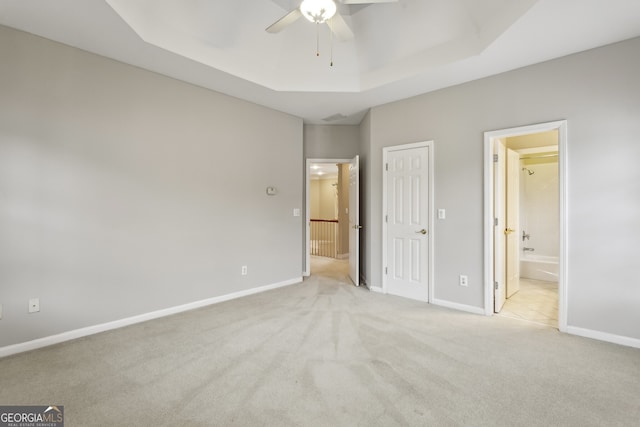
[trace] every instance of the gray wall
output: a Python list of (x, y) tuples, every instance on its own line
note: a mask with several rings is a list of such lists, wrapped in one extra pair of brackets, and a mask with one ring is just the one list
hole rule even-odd
[[(640, 278), (638, 241), (640, 237), (640, 170), (637, 166), (640, 150), (640, 38), (624, 42), (375, 108), (370, 112), (370, 152), (368, 156), (367, 217), (370, 230), (366, 233), (368, 282), (374, 286), (381, 286), (381, 229), (382, 147), (426, 140), (435, 140), (435, 206), (447, 209), (447, 220), (436, 221), (435, 262), (435, 298), (483, 308), (483, 132), (562, 119), (568, 119), (568, 203), (569, 219), (568, 260), (569, 326), (640, 339)], [(468, 274), (469, 288), (457, 286), (458, 274)]]
[(350, 159), (354, 157), (358, 154), (359, 146), (359, 126), (355, 125), (310, 125), (304, 125), (304, 159), (328, 159), (339, 158)]
[[(5, 310), (0, 325), (0, 347), (226, 294), (300, 278), (301, 274), (301, 217), (293, 217), (292, 208), (302, 208), (303, 177), (300, 162), (303, 157), (303, 125), (300, 119), (26, 34), (0, 27), (0, 278), (0, 302)], [(39, 296), (42, 312), (27, 315), (27, 300)], [(266, 186), (277, 186), (279, 194), (273, 198), (265, 195)], [(249, 276), (241, 277), (241, 265), (248, 265)]]

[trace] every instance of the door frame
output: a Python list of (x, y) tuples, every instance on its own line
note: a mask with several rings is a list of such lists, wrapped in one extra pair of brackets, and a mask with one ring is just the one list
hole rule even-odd
[(494, 193), (494, 166), (492, 141), (496, 138), (503, 138), (550, 131), (558, 130), (558, 163), (559, 185), (559, 246), (558, 304), (559, 308), (558, 317), (558, 329), (563, 332), (567, 332), (568, 291), (567, 244), (568, 240), (567, 201), (567, 120), (556, 121), (485, 132), (484, 137), (484, 238), (484, 268), (485, 272), (484, 285), (484, 306), (485, 314), (489, 316), (493, 315), (494, 281), (493, 267), (494, 263), (494, 248), (493, 239), (495, 214), (493, 205)]
[(386, 166), (389, 152), (416, 148), (427, 147), (429, 152), (428, 169), (428, 185), (426, 188), (429, 194), (428, 201), (428, 250), (429, 254), (427, 262), (428, 267), (428, 303), (432, 302), (434, 298), (434, 238), (435, 234), (434, 219), (434, 182), (435, 172), (434, 167), (435, 163), (434, 158), (434, 140), (417, 142), (392, 146), (383, 147), (382, 166), (382, 237), (381, 241), (382, 257), (381, 271), (382, 283), (382, 292), (387, 294), (387, 276), (384, 271), (387, 265), (387, 224), (384, 219), (387, 211), (387, 201), (388, 197), (387, 180), (387, 173)]
[[(355, 286), (360, 286), (362, 282), (360, 271), (360, 250), (359, 246), (360, 238), (360, 230), (362, 227), (360, 223), (360, 208), (359, 204), (360, 190), (360, 156), (356, 155), (349, 164), (349, 173), (348, 177), (349, 181), (348, 214), (348, 223), (349, 269), (349, 277)], [(355, 184), (353, 189), (351, 184)]]
[(329, 159), (325, 158), (321, 159), (311, 158), (307, 158), (305, 166), (305, 196), (306, 200), (304, 218), (304, 236), (305, 240), (304, 247), (305, 254), (303, 270), (303, 276), (307, 277), (311, 275), (311, 268), (310, 264), (311, 260), (310, 251), (310, 172), (312, 164), (327, 164), (350, 163), (354, 159), (347, 159), (343, 158), (335, 159)]
[[(494, 263), (492, 267), (494, 283), (502, 284), (497, 293), (494, 285), (493, 301), (492, 302), (493, 312), (496, 313), (496, 309), (501, 310), (506, 300), (506, 276), (507, 246), (504, 237), (504, 231), (507, 227), (506, 220), (506, 215), (495, 214), (497, 209), (504, 212), (506, 207), (506, 193), (507, 189), (506, 180), (506, 162), (493, 163), (493, 164), (493, 198), (492, 200), (494, 216), (494, 223), (492, 240), (493, 248)], [(506, 156), (507, 152), (505, 138), (495, 138), (491, 141), (493, 155)], [(501, 273), (496, 274), (497, 271)]]

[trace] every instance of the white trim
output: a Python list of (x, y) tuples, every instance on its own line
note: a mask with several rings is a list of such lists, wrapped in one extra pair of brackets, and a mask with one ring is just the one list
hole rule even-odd
[(567, 157), (568, 135), (567, 120), (561, 122), (558, 128), (559, 139), (558, 154), (559, 194), (559, 236), (560, 240), (559, 255), (559, 320), (558, 327), (561, 332), (567, 332), (568, 326), (568, 230), (568, 176)]
[(387, 162), (389, 152), (425, 147), (429, 149), (429, 163), (428, 178), (429, 182), (428, 189), (429, 194), (428, 205), (428, 227), (429, 231), (428, 248), (429, 253), (428, 264), (429, 275), (428, 276), (428, 291), (427, 302), (433, 301), (434, 293), (434, 247), (435, 237), (434, 214), (435, 186), (434, 182), (435, 176), (435, 162), (434, 141), (430, 140), (393, 146), (383, 147), (382, 174), (383, 183), (382, 198), (382, 263), (381, 267), (382, 287), (382, 292), (387, 294), (387, 283), (385, 271), (387, 264), (387, 224), (384, 219), (386, 214), (387, 200), (387, 171), (385, 166)]
[(310, 263), (310, 220), (310, 169), (312, 164), (317, 163), (335, 164), (342, 163), (349, 163), (354, 159), (325, 159), (307, 158), (305, 165), (305, 211), (304, 217), (305, 223), (304, 233), (305, 235), (305, 241), (304, 254), (305, 264), (303, 270), (303, 276), (306, 277), (310, 276), (311, 272)]
[(223, 302), (271, 290), (295, 284), (302, 283), (302, 277), (298, 277), (286, 281), (211, 298), (151, 312), (105, 323), (65, 332), (58, 334), (4, 347), (0, 347), (0, 358), (61, 343), (83, 337), (139, 323), (188, 311)]
[(433, 299), (431, 303), (435, 305), (457, 310), (466, 312), (480, 315), (484, 315), (485, 313), (484, 309), (480, 307), (471, 306), (464, 304), (457, 303), (444, 300), (437, 299)]
[(484, 168), (484, 254), (484, 314), (488, 316), (493, 315), (493, 290), (488, 288), (494, 284), (493, 264), (494, 264), (493, 258), (494, 248), (493, 239), (495, 223), (495, 218), (493, 206), (494, 194), (494, 187), (495, 183), (493, 169), (493, 159), (494, 151), (491, 137), (485, 131), (484, 138), (484, 158), (483, 162)]
[(493, 315), (493, 295), (494, 291), (493, 258), (494, 249), (492, 236), (494, 231), (493, 192), (494, 183), (493, 174), (494, 165), (493, 158), (492, 139), (501, 138), (558, 130), (559, 199), (560, 244), (559, 257), (559, 275), (558, 279), (559, 295), (559, 312), (558, 327), (560, 331), (567, 332), (568, 291), (568, 276), (567, 261), (568, 237), (567, 179), (568, 175), (567, 166), (567, 149), (568, 133), (566, 120), (557, 121), (532, 125), (486, 132), (484, 134), (484, 237), (485, 241), (484, 248), (484, 267), (485, 271), (484, 280), (484, 315)]
[(376, 287), (373, 286), (369, 287), (369, 290), (373, 292), (378, 293), (384, 294), (386, 292), (384, 292), (382, 287)]
[(640, 339), (617, 335), (604, 332), (581, 328), (572, 326), (568, 326), (566, 330), (567, 333), (579, 336), (603, 341), (626, 346), (640, 348)]

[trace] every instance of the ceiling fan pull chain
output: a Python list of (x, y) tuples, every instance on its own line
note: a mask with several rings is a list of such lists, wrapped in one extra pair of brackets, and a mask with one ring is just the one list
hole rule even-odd
[(319, 57), (319, 23), (316, 23), (316, 30), (317, 28), (316, 35), (316, 56)]
[(332, 30), (330, 30), (330, 66), (333, 67), (333, 39), (334, 39)]

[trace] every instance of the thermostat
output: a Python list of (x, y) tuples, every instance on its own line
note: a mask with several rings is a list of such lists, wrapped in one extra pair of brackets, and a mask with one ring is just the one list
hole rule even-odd
[(275, 187), (271, 187), (271, 186), (266, 188), (266, 194), (272, 196), (277, 194), (277, 189)]

